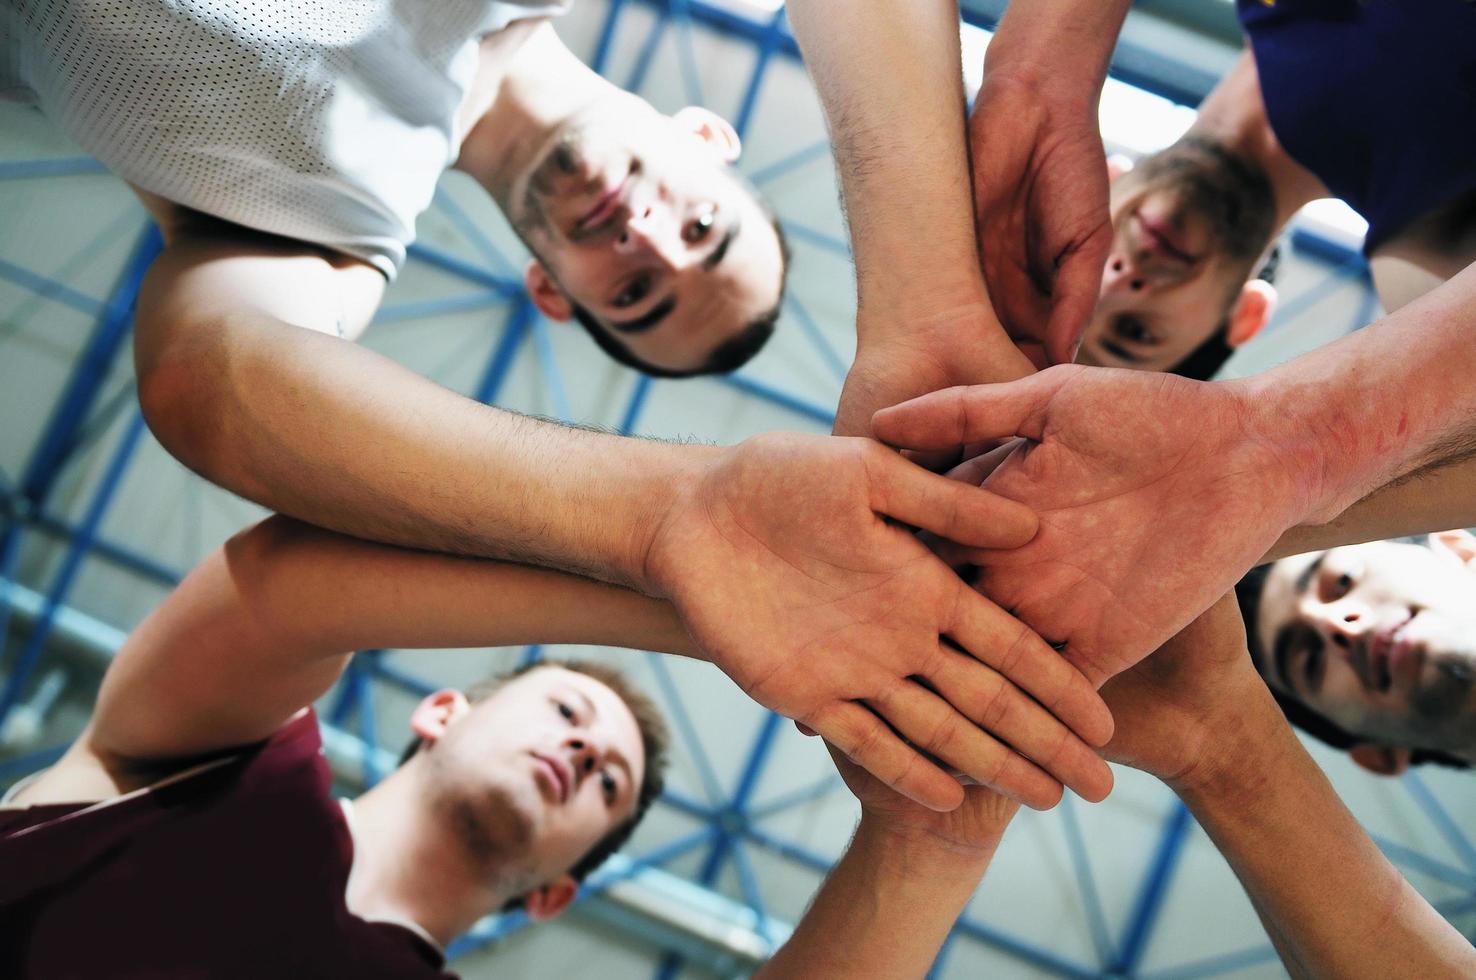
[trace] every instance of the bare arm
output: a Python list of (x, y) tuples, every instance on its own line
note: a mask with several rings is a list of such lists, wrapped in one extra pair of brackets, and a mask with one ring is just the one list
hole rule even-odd
[(1469, 976), (1476, 967), (1476, 952), (1404, 879), (1359, 826), (1291, 730), (1251, 662), (1234, 595), (1228, 595), (1157, 652), (1108, 683), (1103, 692), (1121, 723), (1106, 756), (1158, 776), (1181, 797), (1239, 877), (1293, 976), (1360, 980), (1393, 976), (1444, 977)]
[(1272, 930), (1289, 971), (1298, 976), (1335, 978), (1379, 978), (1391, 976), (1466, 977), (1476, 971), (1476, 950), (1418, 894), (1366, 835), (1264, 693), (1257, 707), (1261, 720), (1254, 743), (1240, 744), (1237, 773), (1179, 793), (1230, 864)]
[(110, 756), (139, 759), (186, 757), (262, 739), (331, 687), (355, 650), (381, 647), (420, 648), (490, 647), (538, 642), (623, 646), (690, 654), (695, 651), (669, 604), (617, 587), (552, 571), (406, 550), (365, 542), (278, 516), (241, 533), (208, 558), (132, 633), (103, 682), (92, 728), (92, 740)]
[(891, 792), (831, 747), (830, 753), (844, 781), (862, 804), (862, 818), (853, 840), (787, 943), (757, 975), (764, 980), (807, 980), (812, 977), (902, 978), (926, 975), (951, 927), (968, 902), (988, 866), (1018, 805), (980, 787), (968, 788), (964, 804), (950, 813), (933, 813)]
[(861, 3), (807, 0), (788, 6), (790, 19), (825, 108), (843, 190), (858, 281), (857, 357), (838, 408), (837, 433), (868, 433), (871, 411), (949, 384), (1010, 379), (1030, 372), (1031, 366), (1006, 338), (991, 310), (980, 272), (972, 220), (957, 5), (949, 0), (867, 0)]
[(152, 429), (169, 451), (208, 479), (271, 509), (364, 538), (458, 553), (535, 562), (629, 584), (643, 579), (644, 542), (663, 504), (669, 504), (678, 473), (687, 475), (708, 451), (615, 437), (542, 422), (478, 404), (363, 348), (336, 339), (331, 319), (343, 307), (363, 308), (362, 296), (380, 277), (362, 281), (363, 268), (339, 269), (305, 246), (235, 232), (179, 235), (151, 269), (139, 302), (136, 348), (141, 399)]
[(879, 980), (925, 976), (955, 920), (965, 907), (986, 870), (999, 837), (985, 850), (966, 856), (933, 845), (899, 837), (863, 818), (850, 844), (787, 943), (755, 974), (756, 980), (807, 980), (818, 977), (875, 978)]

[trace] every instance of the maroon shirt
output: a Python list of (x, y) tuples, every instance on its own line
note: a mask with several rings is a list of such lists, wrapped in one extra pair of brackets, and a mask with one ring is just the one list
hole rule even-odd
[(303, 978), (448, 978), (440, 951), (407, 927), (361, 919), (346, 908), (345, 893), (353, 855), (352, 839), (340, 805), (332, 798), (315, 715), (310, 711), (266, 740), (216, 767), (107, 805), (63, 804), (0, 811), (0, 977), (8, 978)]

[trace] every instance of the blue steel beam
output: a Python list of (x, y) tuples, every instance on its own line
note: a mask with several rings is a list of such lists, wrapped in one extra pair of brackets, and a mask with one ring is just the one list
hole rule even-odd
[(1165, 897), (1173, 873), (1176, 868), (1191, 825), (1191, 817), (1186, 807), (1175, 798), (1165, 821), (1164, 830), (1119, 946), (1118, 954), (1109, 971), (1119, 975), (1131, 975), (1138, 967)]
[(91, 549), (92, 542), (115, 497), (118, 487), (145, 429), (141, 413), (136, 413), (128, 424), (96, 490), (80, 528), (53, 580), (42, 615), (34, 625), (26, 643), (15, 662), (11, 665), (5, 686), (0, 693), (0, 731), (4, 728), (8, 715), (17, 702), (25, 685), (41, 656), (58, 611), (64, 604), (76, 576)]
[(82, 175), (104, 174), (109, 172), (104, 166), (92, 157), (86, 156), (0, 162), (0, 180), (64, 177)]

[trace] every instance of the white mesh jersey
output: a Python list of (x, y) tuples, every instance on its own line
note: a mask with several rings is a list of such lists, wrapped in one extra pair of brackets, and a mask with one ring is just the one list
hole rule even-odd
[(520, 19), (562, 13), (566, 0), (0, 0), (0, 95), (37, 104), (89, 153), (126, 180), (181, 205), (256, 229), (328, 247), (368, 261), (392, 278), (404, 260), (417, 215), (430, 204), (437, 178), (459, 153), (456, 114), (477, 69), (477, 39)]

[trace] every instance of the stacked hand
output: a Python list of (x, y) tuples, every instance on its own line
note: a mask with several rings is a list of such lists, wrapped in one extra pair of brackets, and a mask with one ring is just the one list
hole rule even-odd
[(1134, 664), (1185, 626), (1231, 586), (1299, 516), (1300, 492), (1290, 466), (1253, 432), (1253, 412), (1233, 385), (1199, 383), (1164, 375), (1062, 366), (1014, 383), (945, 390), (878, 413), (873, 420), (877, 437), (899, 447), (932, 450), (1015, 434), (1026, 438), (987, 479), (986, 488), (1034, 508), (1041, 527), (1030, 543), (1011, 551), (976, 550), (971, 558), (983, 567), (982, 591), (1052, 643), (1065, 644), (1064, 653), (1096, 685)]
[(1234, 593), (1224, 596), (1194, 622), (1145, 660), (1109, 681), (1101, 691), (1117, 719), (1116, 733), (1104, 752), (1109, 759), (1147, 772), (1176, 787), (1213, 778), (1221, 751), (1237, 742), (1237, 732), (1257, 713), (1248, 710), (1254, 701), (1269, 696), (1251, 661)]
[(1086, 798), (1099, 800), (1110, 790), (1111, 773), (1090, 748), (1110, 737), (1111, 717), (1087, 681), (1025, 627), (966, 586), (897, 521), (983, 548), (1015, 548), (1035, 534), (1036, 520), (1025, 506), (925, 471), (869, 440), (775, 435), (754, 438), (715, 458), (678, 497), (655, 537), (649, 556), (650, 579), (674, 602), (698, 645), (755, 700), (819, 733), (888, 786), (934, 809), (952, 809), (964, 798), (957, 781), (919, 752), (1029, 805), (1048, 808), (1059, 799), (1062, 782)]
[(1000, 71), (987, 71), (969, 123), (977, 235), (984, 277), (993, 306), (1011, 339), (1029, 353), (1043, 348), (1046, 362), (1069, 363), (1097, 300), (1112, 235), (1104, 152), (1093, 101), (1044, 98), (1039, 87)]
[(1009, 822), (1018, 809), (1018, 804), (982, 786), (966, 786), (963, 804), (953, 810), (941, 813), (929, 810), (895, 793), (850, 760), (833, 746), (826, 745), (843, 780), (861, 804), (864, 818), (889, 834), (958, 854), (962, 858), (991, 855)]

